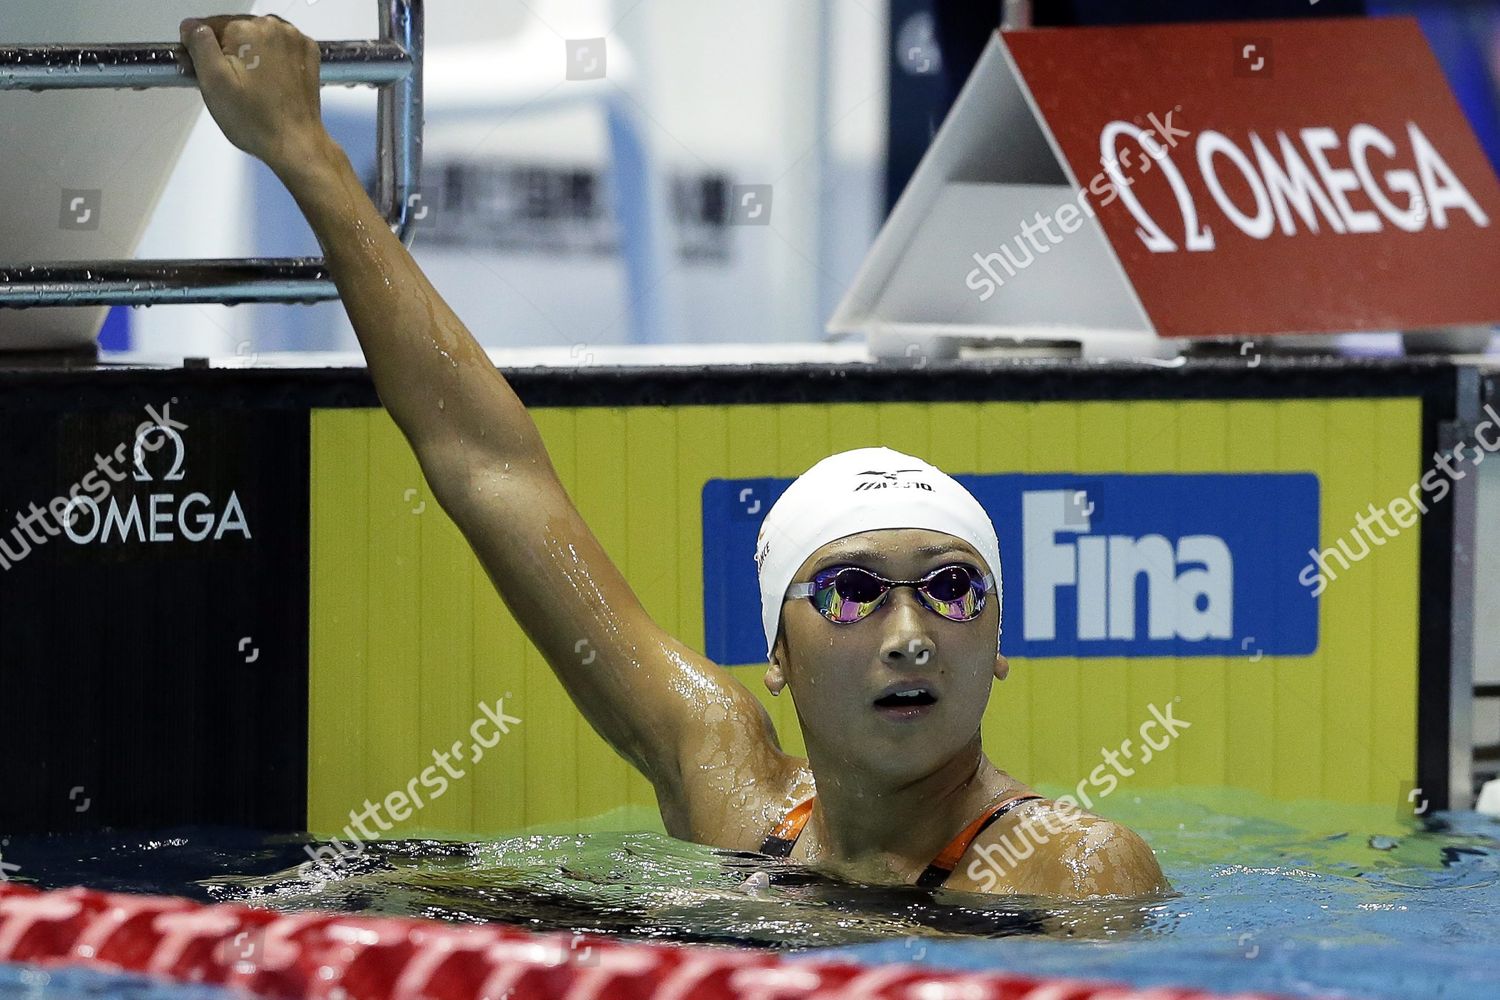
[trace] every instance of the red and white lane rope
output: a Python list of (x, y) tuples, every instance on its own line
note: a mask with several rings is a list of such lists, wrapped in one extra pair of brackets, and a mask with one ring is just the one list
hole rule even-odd
[[(499, 925), (448, 924), (439, 921), (316, 913), (283, 914), (240, 905), (205, 905), (188, 899), (107, 893), (82, 888), (45, 892), (14, 884), (0, 884), (0, 960), (49, 965), (62, 964), (141, 972), (181, 982), (225, 985), (268, 997), (338, 1000), (581, 1000), (864, 1000), (1198, 1000), (1216, 995), (1182, 988), (1139, 988), (1078, 980), (1042, 979), (1001, 973), (952, 973), (902, 965), (864, 966), (847, 962), (789, 961), (770, 952), (713, 947), (642, 944), (562, 933), (538, 934)], [(1264, 994), (1238, 994), (1231, 1000), (1268, 1000)]]

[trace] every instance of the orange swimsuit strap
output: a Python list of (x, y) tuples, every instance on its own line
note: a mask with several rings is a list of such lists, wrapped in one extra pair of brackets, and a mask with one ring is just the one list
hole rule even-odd
[(789, 857), (809, 818), (816, 799), (814, 795), (793, 807), (765, 839), (760, 852), (780, 859)]
[[(1035, 794), (1019, 794), (997, 800), (990, 805), (946, 846), (927, 867), (919, 877), (916, 884), (923, 887), (936, 887), (943, 884), (980, 833), (1010, 810), (1023, 802), (1042, 798)], [(761, 853), (780, 858), (789, 857), (808, 821), (815, 802), (815, 795), (794, 806), (769, 834), (762, 845)]]

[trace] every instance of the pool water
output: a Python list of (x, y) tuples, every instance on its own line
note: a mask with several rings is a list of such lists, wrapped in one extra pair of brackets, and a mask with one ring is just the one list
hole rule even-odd
[(0, 1000), (140, 1000), (246, 1000), (243, 993), (223, 988), (197, 984), (179, 984), (137, 974), (115, 973), (86, 968), (46, 968), (0, 963)]
[(630, 938), (756, 946), (885, 961), (1110, 979), (1142, 985), (1190, 985), (1222, 991), (1258, 989), (1288, 994), (1493, 1000), (1500, 996), (1500, 821), (1470, 812), (1398, 817), (1395, 812), (1306, 803), (1289, 807), (1244, 794), (1114, 796), (1099, 810), (1139, 830), (1153, 846), (1178, 895), (1164, 899), (1067, 902), (855, 885), (819, 876), (794, 864), (686, 844), (656, 832), (526, 836), (475, 843), (419, 839), (378, 843), (323, 877), (297, 875), (305, 838), (256, 836), (239, 830), (180, 830), (145, 838), (121, 835), (12, 839), (4, 858), (20, 867), (13, 877), (51, 887), (81, 883), (104, 889), (165, 892), (293, 910), (324, 909), (620, 934)]

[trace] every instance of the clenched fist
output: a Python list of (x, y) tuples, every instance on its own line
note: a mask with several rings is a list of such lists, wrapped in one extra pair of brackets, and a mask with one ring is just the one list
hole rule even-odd
[(315, 42), (289, 23), (276, 16), (224, 15), (183, 20), (179, 30), (208, 110), (232, 144), (278, 170), (308, 155), (327, 137), (320, 113), (319, 51)]

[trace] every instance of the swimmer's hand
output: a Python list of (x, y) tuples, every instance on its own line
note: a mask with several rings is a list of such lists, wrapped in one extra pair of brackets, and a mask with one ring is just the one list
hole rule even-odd
[(290, 165), (317, 148), (326, 136), (320, 113), (319, 51), (316, 43), (287, 22), (275, 16), (221, 15), (183, 20), (179, 29), (207, 108), (230, 143), (277, 169)]

